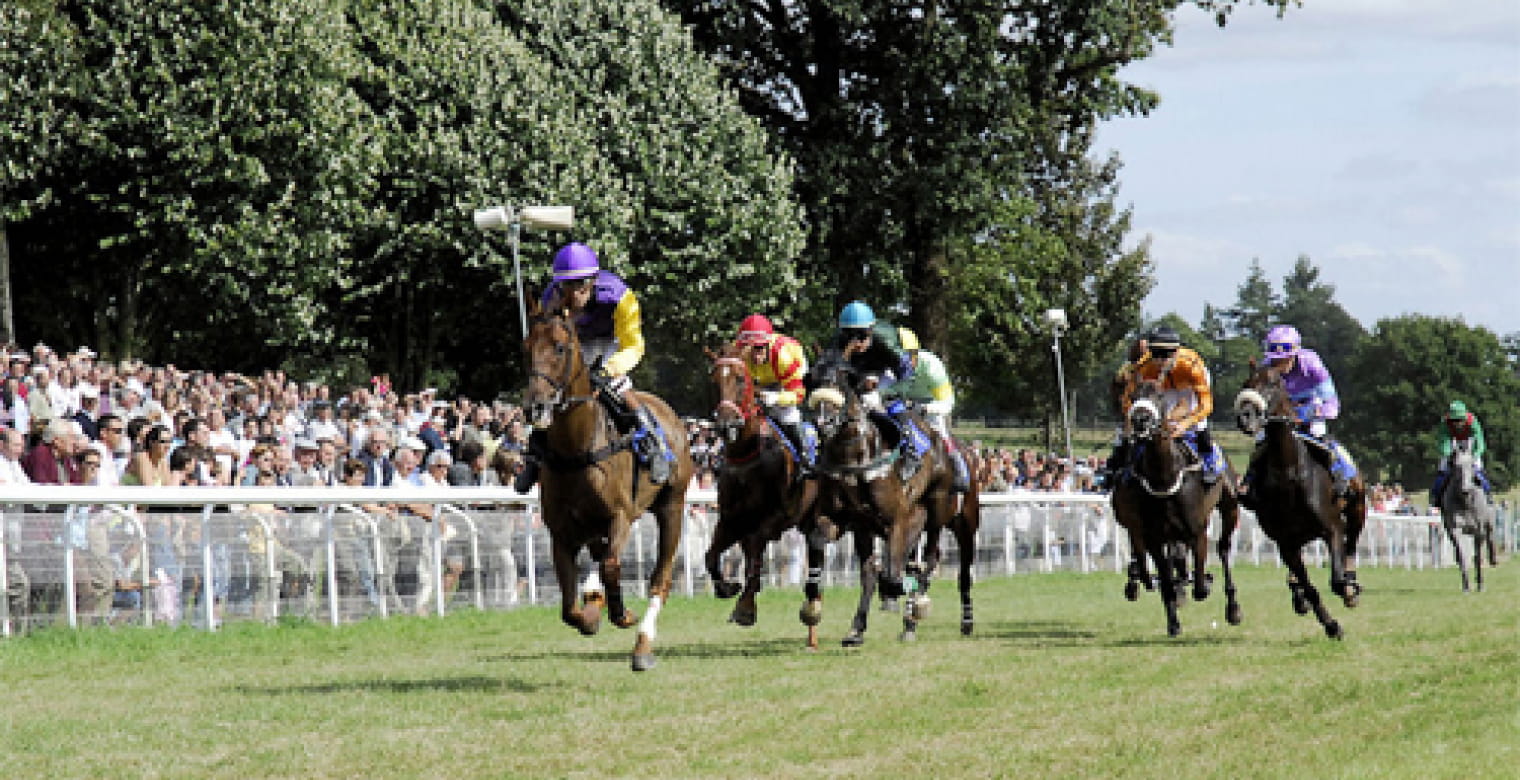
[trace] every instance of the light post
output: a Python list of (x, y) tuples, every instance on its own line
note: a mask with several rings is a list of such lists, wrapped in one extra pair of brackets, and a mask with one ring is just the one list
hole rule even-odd
[(527, 331), (526, 309), (519, 256), (520, 233), (523, 227), (545, 230), (570, 230), (574, 221), (574, 208), (570, 206), (526, 206), (515, 209), (509, 205), (476, 210), (473, 217), (475, 225), (482, 230), (507, 230), (511, 248), (522, 332), (526, 337)]
[(1067, 410), (1067, 404), (1062, 356), (1060, 348), (1060, 341), (1068, 327), (1067, 313), (1062, 309), (1047, 309), (1042, 319), (1053, 335), (1053, 349), (1058, 381), (1058, 391), (1060, 395), (1060, 406), (1070, 475), (1074, 478), (1076, 466), (1072, 446), (1069, 416)]

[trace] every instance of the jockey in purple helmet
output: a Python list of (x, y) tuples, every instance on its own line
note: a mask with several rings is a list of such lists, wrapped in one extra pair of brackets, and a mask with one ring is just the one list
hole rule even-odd
[[(651, 479), (660, 484), (669, 479), (671, 453), (650, 410), (635, 402), (628, 373), (639, 363), (645, 351), (639, 301), (619, 275), (601, 268), (596, 252), (583, 243), (569, 243), (557, 251), (553, 263), (553, 280), (542, 293), (541, 304), (546, 310), (567, 309), (576, 327), (584, 361), (593, 369), (593, 383), (598, 389), (597, 395), (623, 434), (637, 429), (635, 451), (648, 466)], [(514, 485), (519, 492), (526, 492), (536, 482), (538, 459), (531, 456), (536, 450), (530, 446), (530, 454)]]
[[(1356, 473), (1355, 464), (1342, 446), (1329, 436), (1327, 422), (1338, 417), (1340, 404), (1334, 381), (1320, 356), (1313, 350), (1302, 346), (1302, 339), (1297, 329), (1290, 325), (1277, 325), (1270, 329), (1263, 343), (1264, 359), (1274, 366), (1288, 369), (1282, 376), (1285, 389), (1296, 410), (1300, 430), (1328, 448), (1332, 456), (1331, 470), (1337, 495), (1344, 495), (1351, 479)], [(1248, 493), (1256, 461), (1254, 457), (1243, 479)], [(1243, 495), (1243, 503), (1253, 509), (1252, 502)]]

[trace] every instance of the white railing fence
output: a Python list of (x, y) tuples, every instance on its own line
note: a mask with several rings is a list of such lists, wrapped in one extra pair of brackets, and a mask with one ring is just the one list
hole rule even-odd
[[(504, 488), (118, 488), (0, 486), (0, 582), (6, 585), (0, 604), (0, 630), (4, 636), (49, 625), (158, 624), (213, 627), (230, 620), (308, 619), (334, 624), (398, 614), (439, 615), (455, 609), (507, 609), (526, 604), (557, 603), (560, 596), (547, 533), (538, 520), (536, 495), (522, 496)], [(1024, 573), (1123, 571), (1129, 556), (1127, 538), (1114, 523), (1106, 495), (1017, 492), (984, 495), (974, 568), (978, 578)], [(1422, 568), (1453, 565), (1454, 559), (1438, 518), (1377, 514), (1371, 517), (1358, 549), (1360, 566)], [(676, 590), (688, 596), (712, 592), (703, 558), (716, 520), (714, 492), (689, 491), (686, 521), (676, 569)], [(643, 597), (658, 541), (656, 525), (646, 517), (637, 524), (624, 556), (623, 587)], [(764, 581), (768, 587), (800, 586), (804, 569), (804, 539), (792, 531), (768, 549)], [(1276, 566), (1277, 550), (1245, 512), (1233, 544), (1235, 562)], [(824, 575), (826, 584), (853, 584), (859, 576), (850, 541), (831, 544)], [(961, 553), (947, 533), (939, 578), (954, 577)], [(1499, 544), (1511, 554), (1516, 547), (1515, 517), (1501, 515)], [(741, 579), (740, 556), (736, 548), (722, 556), (728, 578)], [(431, 522), (398, 506), (430, 505), (441, 522)], [(1309, 556), (1316, 565), (1324, 565), (1325, 545), (1316, 543)]]

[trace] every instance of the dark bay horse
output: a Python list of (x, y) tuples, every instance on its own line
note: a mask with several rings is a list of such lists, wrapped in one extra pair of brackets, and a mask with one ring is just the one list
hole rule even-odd
[(1250, 435), (1264, 434), (1253, 456), (1249, 489), (1255, 497), (1258, 524), (1277, 546), (1280, 558), (1289, 571), (1289, 583), (1295, 610), (1304, 615), (1312, 608), (1328, 637), (1341, 639), (1344, 629), (1332, 618), (1308, 576), (1301, 549), (1315, 539), (1323, 539), (1330, 548), (1331, 590), (1342, 597), (1347, 607), (1356, 607), (1361, 589), (1355, 578), (1355, 549), (1366, 520), (1366, 500), (1360, 477), (1352, 479), (1348, 498), (1335, 496), (1328, 449), (1297, 432), (1298, 418), (1283, 382), (1283, 371), (1269, 364), (1255, 365), (1234, 403), (1240, 429)]
[[(630, 436), (620, 435), (607, 411), (594, 395), (589, 368), (585, 364), (573, 322), (565, 311), (543, 312), (534, 308), (525, 345), (530, 373), (523, 404), (534, 427), (547, 427), (547, 452), (540, 482), (540, 503), (543, 521), (551, 536), (553, 560), (562, 595), (562, 620), (587, 636), (599, 630), (603, 602), (613, 623), (622, 629), (633, 626), (638, 618), (625, 604), (621, 588), (621, 558), (635, 521), (646, 511), (653, 513), (659, 528), (658, 554), (649, 581), (649, 603), (639, 629), (631, 660), (635, 672), (653, 668), (657, 617), (669, 595), (673, 566), (682, 531), (686, 490), (694, 470), (683, 423), (664, 401), (649, 393), (635, 393), (636, 402), (648, 407), (663, 428), (675, 457), (668, 485), (654, 483), (632, 453)], [(585, 547), (599, 566), (588, 579), (584, 606), (578, 605), (577, 556)], [(604, 597), (594, 580), (599, 578)]]
[(1226, 606), (1225, 615), (1228, 624), (1238, 625), (1242, 619), (1230, 558), (1233, 535), (1238, 525), (1239, 506), (1233, 488), (1233, 475), (1226, 461), (1225, 472), (1213, 485), (1205, 484), (1199, 462), (1190, 462), (1185, 445), (1173, 436), (1173, 422), (1186, 414), (1185, 408), (1167, 409), (1163, 395), (1153, 382), (1140, 383), (1127, 419), (1136, 442), (1130, 465), (1134, 477), (1120, 482), (1111, 495), (1116, 517), (1128, 530), (1134, 555), (1126, 596), (1133, 597), (1137, 579), (1150, 581), (1144, 558), (1148, 553), (1156, 568), (1170, 637), (1182, 632), (1177, 612), (1187, 571), (1186, 558), (1190, 554), (1193, 566), (1193, 599), (1201, 601), (1209, 596), (1211, 576), (1206, 571), (1208, 552), (1208, 521), (1217, 507), (1221, 520), (1217, 551), (1225, 581)]
[[(740, 596), (729, 619), (742, 626), (752, 626), (757, 618), (756, 596), (760, 590), (766, 545), (811, 516), (818, 492), (817, 481), (801, 478), (802, 465), (756, 399), (755, 385), (739, 346), (731, 343), (718, 352), (704, 350), (712, 363), (711, 379), (718, 398), (714, 421), (724, 443), (724, 462), (717, 483), (719, 514), (705, 560), (717, 596), (721, 598)], [(737, 542), (745, 558), (745, 578), (742, 586), (723, 577), (721, 555)], [(802, 609), (802, 621), (809, 626), (809, 648), (817, 649), (816, 624), (822, 608), (812, 601)]]
[[(898, 454), (867, 413), (848, 365), (836, 356), (825, 356), (810, 374), (810, 398), (821, 440), (817, 471), (820, 479), (818, 513), (827, 519), (809, 537), (808, 597), (816, 592), (816, 575), (828, 536), (851, 532), (860, 567), (861, 595), (850, 630), (841, 644), (854, 647), (863, 644), (871, 601), (878, 586), (889, 599), (905, 595), (903, 640), (915, 639), (917, 625), (927, 610), (927, 590), (939, 560), (938, 538), (947, 527), (957, 539), (960, 557), (961, 632), (970, 635), (974, 624), (970, 591), (975, 553), (975, 537), (979, 516), (975, 509), (958, 512), (953, 490), (954, 470), (945, 441), (920, 419), (917, 425), (930, 436), (930, 446), (916, 471), (905, 477), (896, 463)], [(921, 539), (928, 545), (927, 558), (910, 562)], [(877, 537), (885, 541), (885, 558), (878, 561), (874, 547)], [(962, 511), (977, 505), (974, 494), (963, 501)]]
[(1444, 527), (1452, 545), (1461, 574), (1463, 591), (1471, 591), (1471, 586), (1458, 531), (1473, 536), (1473, 560), (1477, 591), (1484, 591), (1483, 568), (1483, 554), (1486, 546), (1491, 567), (1496, 565), (1494, 534), (1495, 514), (1486, 494), (1477, 477), (1476, 462), (1471, 450), (1471, 440), (1457, 441), (1450, 456), (1449, 471), (1441, 496), (1441, 513)]

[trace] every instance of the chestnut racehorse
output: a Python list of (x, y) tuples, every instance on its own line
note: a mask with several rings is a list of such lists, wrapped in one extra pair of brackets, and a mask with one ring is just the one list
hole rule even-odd
[[(565, 311), (541, 312), (534, 307), (525, 344), (530, 372), (523, 404), (535, 428), (547, 428), (545, 461), (540, 480), (540, 504), (543, 521), (551, 536), (553, 560), (562, 595), (562, 620), (588, 636), (599, 630), (603, 601), (612, 622), (620, 628), (633, 627), (638, 617), (625, 605), (621, 587), (621, 558), (635, 521), (648, 510), (658, 523), (658, 553), (649, 581), (649, 603), (639, 628), (631, 662), (635, 672), (653, 668), (657, 618), (669, 594), (674, 562), (682, 531), (686, 490), (694, 470), (683, 423), (664, 401), (649, 393), (634, 392), (634, 402), (647, 406), (662, 428), (674, 457), (668, 484), (656, 484), (636, 461), (630, 435), (620, 434), (602, 403), (597, 400), (573, 322)], [(584, 547), (600, 566), (588, 580), (584, 605), (578, 605), (577, 556)], [(606, 593), (603, 597), (594, 581), (597, 576)]]
[[(718, 598), (740, 596), (729, 619), (742, 626), (753, 626), (757, 617), (756, 596), (760, 590), (766, 545), (780, 538), (783, 532), (810, 518), (818, 493), (817, 480), (802, 478), (801, 456), (785, 444), (785, 437), (756, 400), (755, 385), (739, 345), (728, 344), (718, 352), (704, 350), (712, 362), (711, 379), (718, 398), (714, 422), (723, 442), (724, 461), (717, 483), (719, 515), (706, 556), (706, 565)], [(737, 542), (745, 558), (745, 575), (743, 585), (726, 580), (720, 564), (722, 554)], [(803, 605), (802, 621), (809, 626), (808, 647), (817, 649), (816, 623), (822, 608), (815, 602)]]

